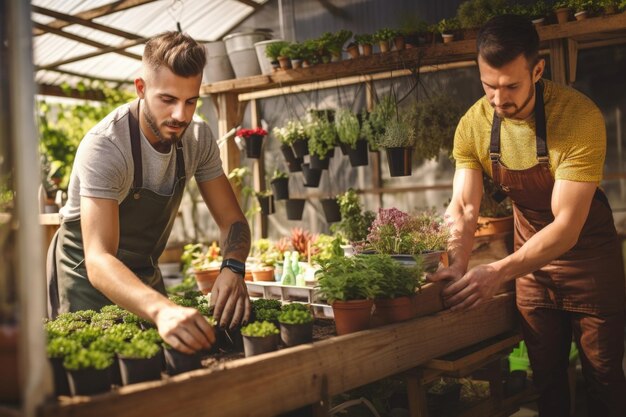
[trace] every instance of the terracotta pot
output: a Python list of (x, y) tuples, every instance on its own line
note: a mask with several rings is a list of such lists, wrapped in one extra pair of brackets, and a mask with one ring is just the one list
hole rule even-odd
[(291, 66), (293, 69), (297, 69), (302, 68), (302, 60), (298, 59), (292, 59), (291, 62)]
[(415, 296), (404, 296), (395, 298), (376, 299), (374, 302), (376, 307), (375, 310), (375, 315), (380, 318), (383, 322), (388, 324), (408, 320), (416, 317), (416, 309)]
[(483, 217), (479, 216), (478, 221), (477, 229), (474, 236), (485, 236), (509, 232), (513, 231), (513, 216), (501, 217), (503, 218)]
[(397, 50), (401, 50), (405, 49), (405, 37), (401, 35), (397, 36), (393, 40), (396, 51)]
[(349, 301), (335, 301), (332, 305), (337, 334), (341, 335), (355, 332), (369, 328), (374, 300), (351, 300)]
[(348, 55), (349, 54), (351, 59), (358, 58), (360, 55), (359, 49), (358, 45), (352, 45), (347, 48)]
[(209, 269), (193, 271), (200, 291), (204, 294), (208, 294), (211, 290), (220, 272), (219, 268), (213, 268)]
[(18, 334), (17, 327), (10, 325), (0, 325), (0, 369), (2, 373), (2, 384), (0, 384), (0, 403), (17, 403), (20, 398), (18, 379), (18, 352), (17, 348)]
[(275, 281), (274, 276), (274, 268), (272, 267), (266, 267), (257, 269), (251, 271), (253, 281), (258, 281), (273, 282)]
[(453, 41), (454, 39), (454, 34), (451, 34), (445, 33), (443, 34), (442, 35), (443, 43), (446, 44), (447, 44)]
[(381, 53), (388, 52), (390, 49), (390, 42), (388, 41), (379, 41), (379, 45), (380, 51)]
[(361, 46), (361, 54), (364, 56), (368, 56), (372, 55), (373, 50), (373, 46), (370, 44), (364, 44), (362, 45)]
[(246, 270), (244, 277), (244, 280), (247, 281), (253, 281), (253, 279), (252, 272), (250, 270)]
[(289, 69), (291, 66), (291, 62), (289, 58), (285, 57), (279, 57), (278, 59), (280, 66), (281, 69), (284, 70)]
[(581, 12), (576, 12), (575, 15), (574, 14), (576, 20), (578, 21), (587, 19), (588, 15), (588, 12), (586, 11), (579, 11)]
[(555, 9), (555, 13), (557, 20), (558, 23), (561, 24), (568, 22), (569, 20), (570, 9), (568, 8), (560, 8), (556, 10)]

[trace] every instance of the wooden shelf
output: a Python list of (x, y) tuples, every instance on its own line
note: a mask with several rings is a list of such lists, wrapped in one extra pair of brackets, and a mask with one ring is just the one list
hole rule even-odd
[[(443, 64), (474, 59), (476, 54), (475, 39), (468, 39), (445, 44), (437, 44), (391, 52), (326, 64), (321, 64), (308, 68), (277, 71), (269, 75), (262, 75), (222, 81), (202, 86), (201, 95), (224, 93), (243, 93), (303, 83), (307, 83), (351, 76), (378, 73), (387, 71), (411, 69), (420, 66)], [(602, 16), (560, 24), (549, 25), (537, 28), (543, 44), (560, 39), (569, 39), (583, 43), (606, 42), (610, 39), (626, 38), (626, 12), (614, 15)]]

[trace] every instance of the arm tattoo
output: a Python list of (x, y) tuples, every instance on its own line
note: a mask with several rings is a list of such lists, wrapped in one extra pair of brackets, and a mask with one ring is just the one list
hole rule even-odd
[(244, 221), (239, 221), (232, 224), (229, 230), (228, 235), (223, 245), (224, 250), (223, 255), (224, 258), (229, 257), (231, 255), (244, 261), (248, 254), (250, 249), (251, 235), (249, 225)]

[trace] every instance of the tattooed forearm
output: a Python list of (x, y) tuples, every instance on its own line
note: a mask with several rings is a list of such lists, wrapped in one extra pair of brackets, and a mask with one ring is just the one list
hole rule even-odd
[(250, 249), (251, 235), (249, 225), (244, 221), (240, 221), (232, 224), (229, 229), (228, 234), (222, 246), (224, 249), (222, 252), (223, 257), (226, 258), (230, 257), (244, 261), (246, 259)]

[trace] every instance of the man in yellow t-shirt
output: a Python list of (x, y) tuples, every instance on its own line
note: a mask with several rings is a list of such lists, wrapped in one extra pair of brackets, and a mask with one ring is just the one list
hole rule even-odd
[[(447, 305), (454, 309), (470, 308), (489, 300), (508, 281), (515, 280), (517, 305), (522, 321), (522, 329), (533, 371), (533, 380), (540, 393), (538, 403), (539, 417), (569, 417), (569, 394), (567, 380), (568, 355), (572, 338), (577, 342), (587, 386), (589, 416), (626, 416), (626, 384), (621, 364), (624, 351), (623, 338), (625, 319), (624, 272), (619, 241), (608, 201), (598, 185), (602, 178), (606, 137), (602, 113), (588, 98), (575, 90), (541, 79), (546, 62), (539, 58), (539, 37), (532, 24), (520, 16), (506, 15), (493, 18), (479, 32), (477, 43), (480, 78), (486, 95), (473, 105), (461, 120), (456, 131), (453, 154), (456, 162), (452, 199), (446, 213), (453, 225), (448, 250), (450, 265), (434, 274), (430, 279), (450, 281), (443, 293)], [(515, 252), (499, 261), (477, 266), (467, 271), (482, 193), (482, 172), (491, 176), (499, 191), (513, 200), (515, 223)]]

